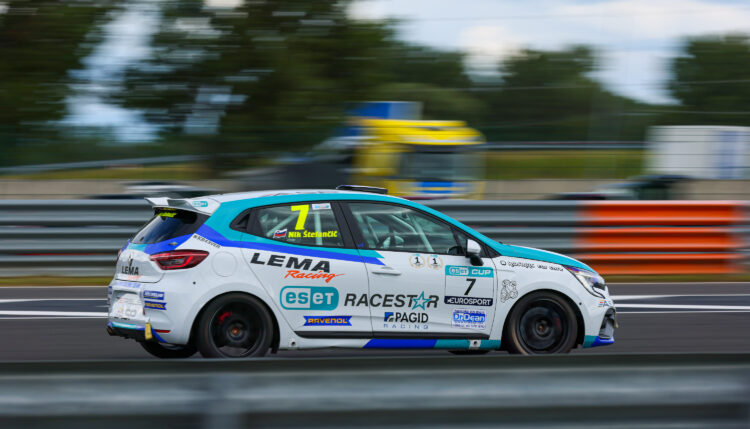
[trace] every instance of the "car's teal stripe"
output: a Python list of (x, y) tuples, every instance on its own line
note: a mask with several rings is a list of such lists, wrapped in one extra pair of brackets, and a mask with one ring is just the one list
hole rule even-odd
[[(316, 201), (339, 201), (343, 200), (356, 201), (392, 202), (419, 209), (429, 213), (462, 230), (476, 237), (485, 244), (503, 255), (571, 266), (587, 270), (593, 271), (590, 267), (575, 259), (537, 249), (531, 249), (499, 243), (456, 220), (447, 216), (436, 210), (412, 201), (385, 195), (366, 193), (359, 194), (349, 193), (312, 193), (308, 194), (296, 194), (267, 196), (234, 201), (224, 202), (205, 223), (226, 237), (233, 240), (240, 240), (239, 231), (232, 230), (229, 226), (234, 219), (243, 211), (249, 208), (267, 205), (289, 203)], [(364, 256), (381, 257), (377, 252), (369, 251), (359, 251)], [(352, 251), (357, 252), (352, 249), (331, 249), (337, 252)], [(363, 252), (372, 252), (375, 254), (367, 254)]]

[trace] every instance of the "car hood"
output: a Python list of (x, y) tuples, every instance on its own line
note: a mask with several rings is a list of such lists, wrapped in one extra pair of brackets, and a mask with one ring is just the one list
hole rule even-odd
[(492, 247), (503, 255), (557, 264), (570, 266), (583, 269), (590, 271), (595, 272), (591, 267), (573, 258), (553, 252), (534, 248), (496, 243), (498, 247), (494, 246)]

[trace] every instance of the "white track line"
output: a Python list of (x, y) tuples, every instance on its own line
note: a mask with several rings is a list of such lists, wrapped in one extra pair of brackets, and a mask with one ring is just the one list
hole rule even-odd
[(107, 317), (109, 313), (105, 312), (75, 312), (53, 311), (12, 311), (0, 310), (0, 316), (56, 316), (79, 317)]
[(714, 305), (683, 305), (661, 304), (619, 304), (615, 303), (615, 308), (643, 308), (666, 309), (696, 310), (723, 310), (746, 311), (750, 311), (750, 306), (736, 306)]

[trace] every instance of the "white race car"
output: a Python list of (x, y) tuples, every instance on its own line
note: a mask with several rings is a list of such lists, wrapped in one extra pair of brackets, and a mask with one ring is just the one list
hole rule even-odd
[(118, 258), (115, 276), (109, 287), (108, 333), (135, 339), (150, 353), (161, 358), (189, 357), (198, 351), (205, 357), (257, 357), (278, 349), (349, 348), (444, 349), (458, 353), (483, 353), (494, 349), (523, 354), (564, 353), (577, 346), (592, 347), (614, 343), (615, 309), (603, 279), (584, 263), (555, 253), (495, 242), (457, 221), (418, 203), (386, 195), (381, 188), (342, 186), (334, 190), (291, 190), (216, 195), (189, 199), (151, 198), (156, 215), (123, 247)]

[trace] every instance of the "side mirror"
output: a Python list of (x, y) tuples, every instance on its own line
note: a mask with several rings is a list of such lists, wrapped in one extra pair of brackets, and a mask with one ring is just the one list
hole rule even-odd
[(466, 255), (470, 260), (471, 264), (475, 266), (482, 266), (483, 262), (480, 256), (481, 252), (481, 246), (475, 241), (467, 238), (466, 251)]

